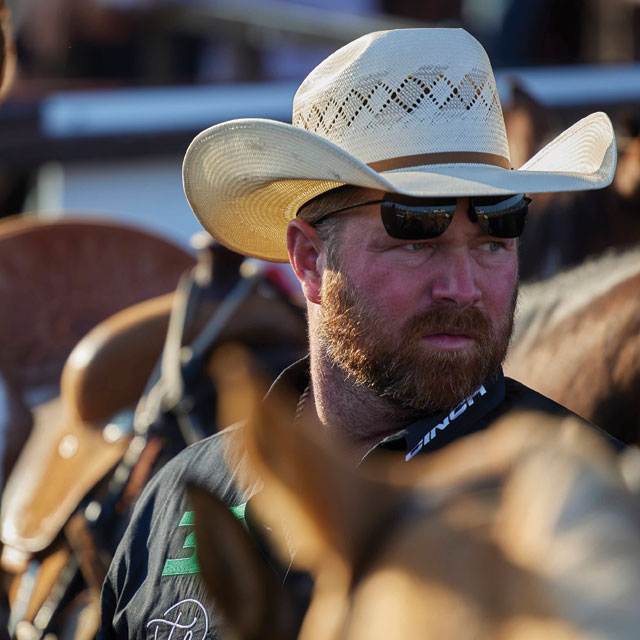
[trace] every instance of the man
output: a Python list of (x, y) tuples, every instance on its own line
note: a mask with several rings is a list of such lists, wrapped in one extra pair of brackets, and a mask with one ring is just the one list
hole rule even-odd
[[(511, 170), (502, 114), (490, 64), (480, 44), (462, 29), (420, 29), (371, 33), (340, 49), (317, 67), (302, 84), (294, 100), (293, 125), (265, 120), (236, 120), (212, 127), (195, 138), (184, 159), (185, 193), (197, 217), (220, 243), (245, 255), (291, 263), (308, 303), (310, 358), (289, 368), (275, 384), (292, 384), (301, 396), (294, 421), (303, 415), (336, 438), (357, 464), (374, 448), (400, 450), (407, 461), (482, 428), (513, 409), (531, 407), (555, 413), (568, 411), (501, 374), (501, 364), (508, 346), (517, 294), (517, 242), (525, 223), (529, 193), (600, 188), (612, 181), (616, 151), (611, 123), (604, 114), (592, 114), (560, 135), (519, 170)], [(155, 637), (215, 637), (216, 623), (197, 575), (191, 515), (182, 490), (185, 477), (204, 484), (240, 513), (256, 487), (240, 488), (244, 468), (227, 469), (224, 453), (242, 437), (240, 424), (188, 449), (158, 472), (139, 501), (134, 518), (118, 550), (103, 589), (103, 637)]]

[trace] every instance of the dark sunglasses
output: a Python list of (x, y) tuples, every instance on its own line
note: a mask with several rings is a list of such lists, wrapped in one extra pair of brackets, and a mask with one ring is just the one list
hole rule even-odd
[[(416, 240), (435, 238), (443, 234), (450, 224), (457, 205), (457, 198), (430, 198), (426, 199), (404, 198), (395, 194), (385, 194), (385, 199), (359, 203), (343, 207), (325, 214), (315, 224), (328, 217), (354, 208), (376, 204), (380, 205), (381, 219), (388, 234), (395, 239)], [(521, 235), (525, 225), (528, 208), (531, 198), (519, 194), (511, 196), (502, 196), (474, 197), (469, 199), (468, 217), (473, 222), (477, 222), (485, 234), (501, 238), (514, 238)]]

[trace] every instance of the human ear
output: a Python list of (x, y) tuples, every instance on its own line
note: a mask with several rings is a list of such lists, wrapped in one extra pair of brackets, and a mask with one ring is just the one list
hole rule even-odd
[(294, 272), (300, 283), (305, 297), (309, 302), (320, 304), (321, 281), (322, 283), (320, 257), (323, 253), (324, 243), (319, 237), (316, 229), (301, 219), (294, 219), (289, 224), (287, 230), (287, 246), (290, 262)]

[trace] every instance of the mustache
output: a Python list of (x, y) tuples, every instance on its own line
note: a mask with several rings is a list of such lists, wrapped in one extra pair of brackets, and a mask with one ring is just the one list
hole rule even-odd
[(461, 309), (454, 307), (437, 307), (415, 315), (405, 324), (405, 333), (412, 336), (419, 336), (428, 333), (445, 333), (454, 331), (462, 333), (476, 339), (492, 335), (492, 326), (487, 313), (476, 307), (472, 307)]

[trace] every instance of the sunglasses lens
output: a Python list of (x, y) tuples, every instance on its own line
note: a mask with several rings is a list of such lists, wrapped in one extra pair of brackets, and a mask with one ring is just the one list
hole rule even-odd
[(392, 237), (397, 239), (416, 240), (434, 238), (443, 234), (449, 225), (456, 208), (456, 199), (434, 199), (428, 205), (424, 204), (413, 206), (387, 201), (381, 203), (381, 218), (387, 233)]
[[(414, 240), (435, 238), (443, 234), (449, 226), (456, 209), (456, 198), (435, 198), (416, 204), (387, 200), (379, 202), (383, 225), (390, 236), (397, 239)], [(484, 232), (489, 235), (502, 238), (514, 238), (520, 236), (524, 229), (528, 207), (531, 199), (520, 194), (515, 196), (501, 197), (480, 197), (471, 199), (469, 214), (471, 220), (478, 223)]]
[(471, 204), (477, 221), (484, 232), (495, 237), (512, 238), (520, 236), (524, 229), (528, 207), (531, 199), (521, 194), (504, 199), (494, 198), (473, 198)]

